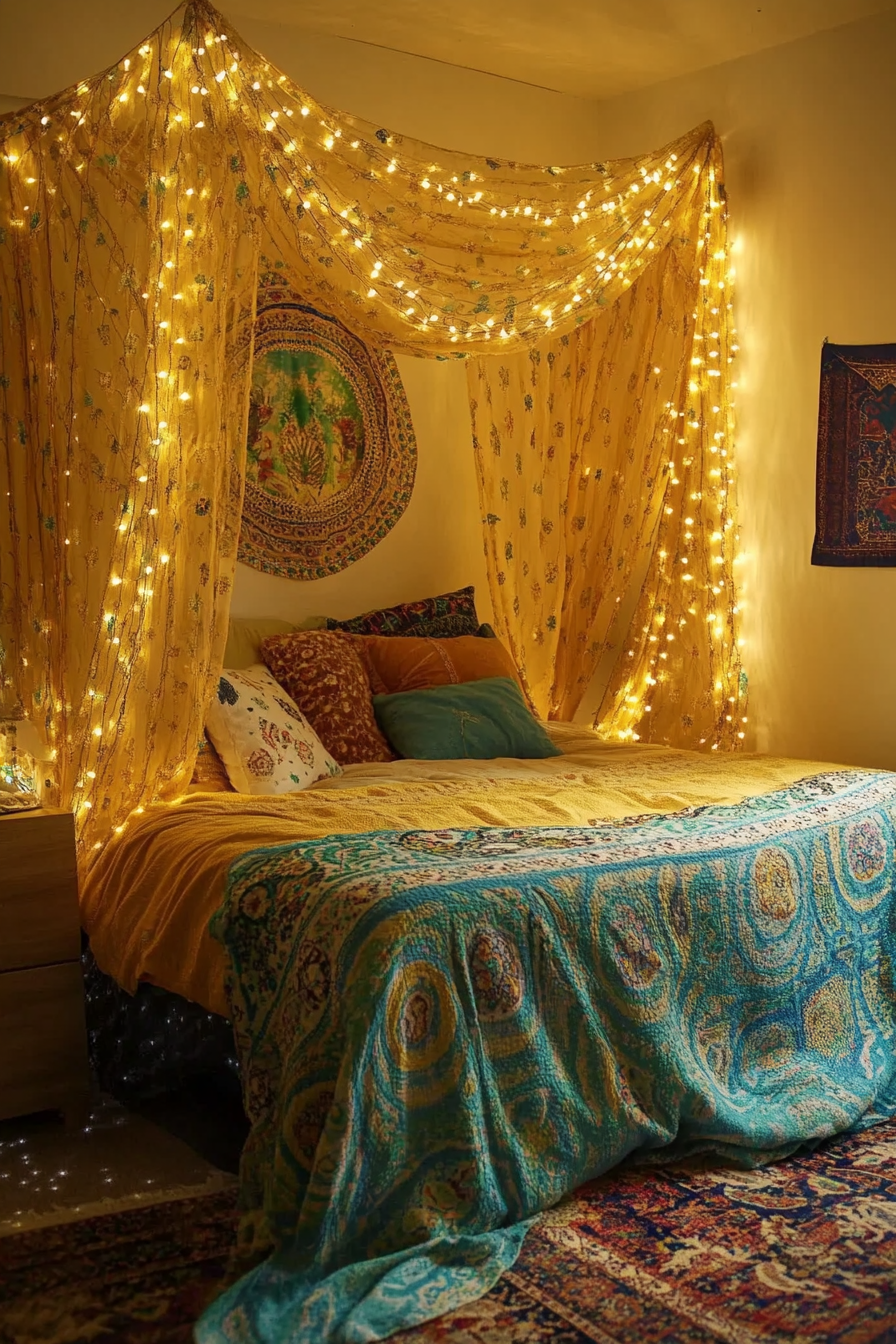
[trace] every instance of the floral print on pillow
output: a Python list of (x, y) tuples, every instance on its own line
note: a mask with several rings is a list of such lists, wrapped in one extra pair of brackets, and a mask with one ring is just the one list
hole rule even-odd
[(224, 671), (207, 715), (207, 732), (223, 761), (230, 781), (238, 791), (256, 794), (280, 794), (306, 788), (317, 780), (341, 772), (341, 768), (327, 750), (298, 707), (262, 664), (245, 669)]
[(310, 723), (326, 748), (340, 764), (392, 761), (395, 756), (377, 724), (373, 711), (371, 686), (366, 668), (350, 637), (327, 631), (307, 631), (271, 636), (261, 643), (262, 656), (275, 677)]

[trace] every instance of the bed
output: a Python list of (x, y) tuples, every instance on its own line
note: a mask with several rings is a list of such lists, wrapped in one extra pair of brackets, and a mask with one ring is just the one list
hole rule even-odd
[(709, 1151), (746, 1165), (773, 1160), (833, 1133), (874, 1123), (896, 1110), (894, 973), (896, 776), (816, 763), (603, 743), (587, 729), (550, 725), (560, 756), (538, 761), (395, 762), (352, 766), (298, 794), (275, 797), (198, 793), (148, 809), (100, 858), (83, 892), (83, 921), (99, 966), (132, 992), (142, 980), (175, 992), (233, 1021), (251, 1130), (241, 1166), (241, 1249), (256, 1265), (210, 1309), (196, 1330), (199, 1341), (372, 1340), (442, 1313), (486, 1291), (515, 1258), (531, 1220), (579, 1184), (629, 1157)]

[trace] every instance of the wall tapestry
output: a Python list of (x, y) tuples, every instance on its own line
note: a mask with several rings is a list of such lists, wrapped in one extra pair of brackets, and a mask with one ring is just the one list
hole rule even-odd
[(822, 350), (816, 498), (816, 534), (812, 554), (813, 565), (896, 567), (896, 344), (846, 346), (825, 343)]
[(320, 578), (346, 568), (380, 542), (403, 514), (412, 493), (416, 463), (416, 446), (408, 403), (394, 358), (389, 352), (368, 347), (337, 320), (309, 307), (272, 272), (260, 279), (256, 316), (248, 425), (246, 480), (238, 559), (265, 572), (303, 580)]

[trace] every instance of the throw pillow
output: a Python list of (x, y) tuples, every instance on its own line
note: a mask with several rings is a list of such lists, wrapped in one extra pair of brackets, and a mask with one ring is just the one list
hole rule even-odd
[(459, 590), (421, 600), (367, 613), (347, 621), (327, 620), (327, 628), (354, 634), (373, 634), (383, 636), (409, 634), (442, 638), (476, 634), (479, 626), (475, 608), (473, 585)]
[(443, 639), (412, 637), (351, 636), (367, 663), (372, 689), (377, 693), (393, 694), (442, 685), (457, 684), (492, 678), (507, 678), (518, 681), (518, 675), (510, 654), (497, 638), (481, 638), (474, 635)]
[(342, 772), (294, 702), (262, 664), (242, 670), (225, 669), (207, 714), (207, 731), (224, 762), (230, 781), (238, 791), (255, 794), (278, 794), (306, 788), (318, 779)]
[(200, 740), (199, 751), (190, 784), (191, 788), (203, 791), (234, 791), (223, 761), (207, 735)]
[(276, 679), (296, 703), (334, 758), (342, 764), (388, 761), (395, 757), (377, 725), (371, 701), (371, 686), (364, 662), (350, 639), (336, 632), (314, 631), (272, 636), (262, 642), (262, 656)]
[(373, 702), (377, 720), (394, 748), (405, 758), (429, 760), (514, 758), (535, 759), (563, 755), (527, 707), (518, 684), (508, 678), (494, 678), (390, 695), (375, 695)]

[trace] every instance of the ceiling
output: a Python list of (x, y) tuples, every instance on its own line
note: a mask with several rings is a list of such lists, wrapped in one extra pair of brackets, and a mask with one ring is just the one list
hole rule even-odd
[[(393, 49), (591, 99), (608, 98), (896, 7), (896, 0), (424, 0), (219, 0), (229, 18), (252, 41), (255, 24), (288, 26), (297, 35), (303, 31)], [(43, 96), (115, 60), (159, 24), (173, 6), (174, 0), (97, 0), (47, 0), (31, 6), (0, 0), (0, 93)], [(268, 41), (266, 54), (276, 61), (276, 49)]]
[(234, 0), (230, 7), (235, 22), (241, 10), (258, 19), (271, 20), (415, 54), (592, 99), (611, 97), (893, 8), (893, 0), (425, 0)]

